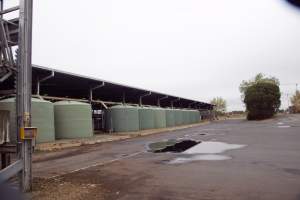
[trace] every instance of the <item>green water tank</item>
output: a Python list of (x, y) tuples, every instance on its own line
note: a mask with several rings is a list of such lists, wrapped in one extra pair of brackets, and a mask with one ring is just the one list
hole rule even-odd
[(60, 101), (54, 103), (55, 129), (55, 135), (57, 139), (65, 139), (82, 138), (89, 137), (93, 136), (92, 119), (92, 112), (91, 105), (86, 103), (79, 102), (73, 101)]
[[(37, 127), (38, 129), (36, 141), (38, 143), (49, 142), (53, 142), (55, 139), (54, 116), (53, 104), (51, 102), (39, 99), (33, 98), (32, 97), (31, 112), (31, 117), (32, 123), (31, 123), (33, 127)], [(16, 120), (15, 116), (16, 110), (15, 98), (9, 98), (0, 101), (0, 110), (8, 110), (10, 113), (10, 141), (15, 142), (16, 140)]]
[(183, 111), (179, 109), (175, 109), (174, 112), (175, 110), (175, 125), (178, 126), (183, 125)]
[(184, 126), (185, 125), (191, 124), (190, 117), (190, 111), (188, 110), (182, 110), (183, 122)]
[(201, 120), (201, 118), (200, 111), (196, 110), (196, 114), (194, 115), (196, 115), (196, 119), (195, 123), (199, 123)]
[(152, 108), (146, 107), (139, 107), (139, 113), (140, 129), (143, 130), (151, 129), (155, 128), (154, 115), (154, 110)]
[(199, 123), (200, 121), (200, 112), (197, 110), (193, 110), (192, 117), (193, 115), (193, 123)]
[(130, 106), (126, 105), (118, 105), (108, 108), (105, 112), (105, 127), (106, 131), (111, 132), (129, 132), (138, 131), (139, 129), (139, 112), (137, 107)]
[(175, 111), (172, 109), (168, 109), (164, 110), (166, 111), (166, 125), (167, 127), (171, 127), (175, 126)]
[(157, 128), (166, 128), (166, 110), (161, 108), (153, 108), (154, 114), (154, 127)]
[(193, 124), (193, 111), (191, 110), (187, 110), (188, 120), (188, 124)]
[(200, 111), (194, 110), (191, 112), (192, 118), (192, 123), (197, 123), (197, 113)]
[(195, 123), (195, 111), (193, 110), (188, 110), (189, 124), (191, 124)]

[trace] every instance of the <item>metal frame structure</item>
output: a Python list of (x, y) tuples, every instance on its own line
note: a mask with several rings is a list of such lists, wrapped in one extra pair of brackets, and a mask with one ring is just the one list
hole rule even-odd
[[(33, 0), (19, 0), (19, 6), (8, 8), (4, 10), (4, 0), (0, 0), (0, 14), (1, 18), (0, 29), (0, 67), (1, 81), (7, 80), (10, 76), (15, 75), (16, 96), (17, 128), (17, 142), (15, 146), (18, 160), (0, 171), (0, 181), (6, 181), (14, 175), (19, 174), (20, 184), (22, 191), (26, 192), (32, 190), (32, 173), (31, 169), (32, 159), (32, 139), (21, 139), (19, 132), (23, 128), (31, 126), (31, 94), (32, 88), (31, 84), (32, 80), (32, 65), (31, 61), (32, 43), (32, 16)], [(3, 15), (19, 10), (19, 18), (10, 20), (6, 20)], [(17, 47), (16, 59), (14, 59), (12, 48), (13, 46)], [(15, 92), (15, 90), (11, 90), (10, 91)]]
[[(171, 102), (180, 97), (180, 100), (174, 103), (174, 107), (182, 108), (201, 109), (212, 109), (212, 105), (198, 100), (195, 100), (159, 92), (112, 82), (98, 78), (85, 76), (51, 68), (36, 65), (32, 65), (32, 94), (36, 94), (41, 93), (39, 98), (47, 97), (45, 98), (52, 101), (63, 100), (64, 97), (66, 100), (71, 99), (93, 103), (92, 106), (98, 108), (99, 102), (107, 102), (108, 105), (125, 104), (139, 105), (139, 100), (141, 95), (151, 92), (151, 95), (144, 98), (142, 98), (142, 104), (146, 106), (158, 106), (158, 100), (161, 107), (171, 107)], [(14, 82), (11, 78), (0, 85), (0, 98), (4, 98), (9, 96), (1, 91), (9, 91), (13, 89)], [(92, 96), (92, 101), (90, 102), (90, 89), (96, 86), (102, 85), (104, 82), (105, 86), (94, 90)], [(54, 76), (42, 82), (40, 80), (52, 74), (54, 72)], [(168, 95), (168, 98), (162, 98)], [(40, 92), (38, 92), (38, 88), (40, 88)], [(49, 97), (55, 97), (52, 99)]]

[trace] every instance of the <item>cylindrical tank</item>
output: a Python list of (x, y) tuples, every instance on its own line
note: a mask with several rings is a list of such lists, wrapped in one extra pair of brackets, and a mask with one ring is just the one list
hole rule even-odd
[(106, 131), (113, 132), (125, 132), (138, 131), (139, 129), (139, 112), (137, 107), (130, 106), (124, 105), (118, 105), (108, 108), (105, 112), (105, 127)]
[(92, 119), (92, 114), (91, 105), (86, 103), (79, 102), (73, 101), (61, 101), (59, 102), (55, 102), (54, 105), (55, 127), (55, 134), (57, 139), (67, 139), (80, 138), (89, 137), (93, 136)]
[(161, 108), (153, 108), (154, 114), (154, 127), (157, 128), (166, 128), (166, 110)]
[(166, 125), (167, 127), (171, 127), (175, 126), (175, 111), (172, 109), (168, 109), (164, 110), (166, 111)]
[(193, 115), (192, 113), (193, 119), (193, 123), (199, 123), (200, 121), (200, 112), (197, 110), (193, 110)]
[(187, 110), (188, 114), (188, 121), (189, 123), (187, 124), (193, 124), (193, 111), (191, 110)]
[(193, 110), (193, 123), (198, 123), (199, 121), (199, 116), (198, 118), (199, 111), (195, 110), (194, 112)]
[(195, 111), (193, 110), (188, 110), (189, 120), (189, 124), (191, 124), (195, 123)]
[(199, 123), (201, 120), (201, 118), (200, 111), (196, 110), (196, 114), (194, 115), (196, 115), (196, 119), (195, 123)]
[[(55, 139), (54, 116), (53, 104), (51, 102), (39, 99), (33, 98), (32, 97), (31, 112), (31, 123), (33, 127), (37, 127), (37, 136), (36, 141), (37, 143), (48, 142), (53, 142)], [(15, 143), (16, 139), (16, 117), (15, 119), (16, 109), (15, 98), (9, 98), (0, 101), (0, 110), (8, 110), (10, 113), (10, 141)]]
[(191, 124), (190, 120), (190, 116), (188, 115), (190, 115), (190, 111), (188, 110), (182, 110), (183, 120), (183, 124), (186, 125)]
[(175, 110), (175, 124), (176, 126), (183, 125), (183, 111), (179, 109), (175, 109), (174, 112)]
[(146, 107), (140, 107), (139, 109), (139, 113), (140, 129), (142, 130), (151, 129), (155, 128), (154, 115), (154, 110), (152, 108)]

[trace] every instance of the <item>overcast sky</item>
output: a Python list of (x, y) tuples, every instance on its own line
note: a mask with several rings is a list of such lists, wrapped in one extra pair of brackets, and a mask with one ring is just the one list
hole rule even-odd
[(282, 0), (217, 0), (213, 1), (203, 0), (89, 0), (82, 1), (65, 0), (34, 0), (33, 63), (40, 65), (126, 84), (198, 100), (209, 101), (214, 97), (219, 96), (223, 97), (228, 101), (228, 110), (238, 110), (243, 108), (238, 87), (242, 80), (251, 78), (259, 72), (278, 77), (283, 85), (281, 91), (285, 93), (283, 101), (285, 107), (287, 103), (286, 93), (294, 92), (296, 83), (300, 83), (300, 12), (290, 7)]

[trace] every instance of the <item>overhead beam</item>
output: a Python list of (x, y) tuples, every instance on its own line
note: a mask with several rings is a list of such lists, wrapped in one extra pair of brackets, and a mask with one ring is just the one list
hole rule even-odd
[(163, 96), (165, 97), (158, 98), (157, 100), (157, 104), (160, 108), (161, 105), (160, 102), (163, 100), (168, 98), (170, 96)]
[(147, 92), (147, 93), (140, 96), (139, 99), (139, 105), (142, 106), (142, 99), (147, 96), (149, 96), (153, 93), (151, 91)]
[(174, 102), (180, 101), (181, 99), (182, 98), (178, 98), (176, 99), (171, 101), (171, 107), (174, 108)]
[(93, 100), (93, 91), (97, 89), (101, 88), (105, 86), (105, 82), (102, 82), (101, 84), (90, 88), (89, 93), (89, 101), (92, 102)]
[(13, 7), (3, 10), (0, 11), (0, 15), (2, 15), (12, 12), (19, 10), (21, 8), (18, 6), (14, 6), (16, 7)]
[(198, 103), (199, 102), (195, 102), (191, 103), (187, 106), (190, 108), (191, 108), (191, 106)]
[(53, 77), (54, 77), (55, 73), (54, 71), (51, 71), (51, 74), (41, 79), (38, 78), (37, 85), (37, 95), (40, 95), (40, 86), (41, 82), (43, 82)]

